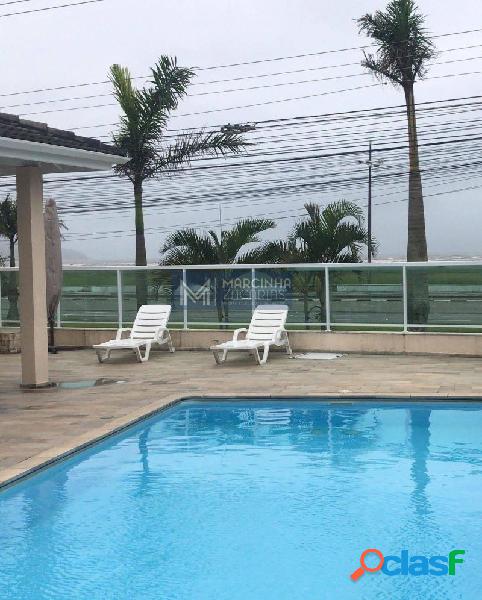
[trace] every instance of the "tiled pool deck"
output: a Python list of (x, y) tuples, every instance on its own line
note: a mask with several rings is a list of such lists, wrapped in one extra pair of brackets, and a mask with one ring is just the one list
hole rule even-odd
[(245, 354), (231, 355), (225, 365), (218, 368), (209, 352), (153, 352), (148, 363), (138, 364), (129, 353), (117, 354), (110, 363), (98, 364), (93, 350), (63, 352), (50, 358), (51, 377), (53, 381), (69, 381), (105, 378), (126, 380), (127, 383), (74, 390), (59, 389), (25, 392), (19, 390), (20, 368), (20, 355), (0, 355), (0, 485), (13, 480), (45, 463), (53, 460), (106, 435), (182, 397), (197, 396), (372, 396), (439, 397), (443, 399), (459, 397), (482, 398), (482, 358), (463, 358), (443, 356), (372, 355), (348, 355), (336, 360), (290, 360), (282, 353), (273, 353), (265, 367), (258, 367)]

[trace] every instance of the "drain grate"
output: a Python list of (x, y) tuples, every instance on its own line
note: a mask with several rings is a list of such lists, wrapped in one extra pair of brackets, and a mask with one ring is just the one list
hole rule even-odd
[(126, 380), (118, 380), (114, 379), (100, 378), (101, 379), (89, 380), (67, 381), (63, 382), (59, 382), (55, 384), (56, 387), (62, 389), (83, 389), (93, 387), (97, 387), (107, 385), (120, 384), (127, 383)]

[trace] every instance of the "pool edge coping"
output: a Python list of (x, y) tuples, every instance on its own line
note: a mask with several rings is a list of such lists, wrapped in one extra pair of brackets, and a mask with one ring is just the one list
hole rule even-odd
[[(108, 424), (75, 437), (67, 444), (52, 447), (9, 467), (0, 470), (0, 491), (5, 489), (36, 473), (68, 458), (73, 455), (155, 415), (179, 403), (191, 400), (247, 400), (256, 398), (262, 400), (275, 398), (282, 400), (291, 400), (302, 397), (291, 394), (261, 394), (255, 393), (238, 395), (240, 394), (192, 394), (180, 397), (176, 394), (171, 394), (144, 407), (113, 420)], [(355, 401), (382, 400), (389, 402), (398, 400), (402, 400), (455, 403), (460, 402), (482, 402), (482, 396), (451, 396), (450, 394), (428, 395), (422, 393), (389, 395), (385, 394), (361, 394), (351, 393), (343, 394), (334, 394), (303, 394), (302, 399), (340, 401), (340, 405), (351, 400)]]

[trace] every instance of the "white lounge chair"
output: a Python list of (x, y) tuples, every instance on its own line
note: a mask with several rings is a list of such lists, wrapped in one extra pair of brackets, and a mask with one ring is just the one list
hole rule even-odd
[[(118, 328), (116, 339), (93, 346), (96, 351), (99, 362), (102, 363), (109, 358), (112, 350), (130, 350), (135, 352), (138, 362), (145, 362), (148, 360), (152, 344), (162, 345), (167, 344), (171, 353), (175, 351), (167, 325), (171, 311), (171, 305), (142, 305), (139, 309), (135, 320), (132, 329)], [(122, 338), (122, 333), (130, 330), (130, 336), (127, 338)], [(146, 348), (142, 357), (141, 350), (142, 347)]]
[[(292, 358), (292, 351), (290, 346), (287, 332), (284, 327), (287, 318), (288, 310), (288, 306), (284, 305), (259, 305), (254, 311), (249, 328), (235, 329), (232, 340), (211, 347), (217, 364), (221, 364), (225, 362), (228, 351), (247, 351), (253, 354), (258, 364), (262, 365), (266, 363), (268, 356), (270, 345), (285, 347), (288, 355)], [(245, 338), (241, 340), (237, 338), (242, 332), (246, 332)], [(263, 355), (260, 359), (259, 348), (263, 348)]]

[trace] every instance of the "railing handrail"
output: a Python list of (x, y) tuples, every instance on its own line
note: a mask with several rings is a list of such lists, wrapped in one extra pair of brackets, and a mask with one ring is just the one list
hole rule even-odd
[[(202, 265), (151, 265), (145, 266), (123, 265), (63, 265), (63, 271), (131, 271), (154, 270), (239, 270), (264, 269), (323, 269), (328, 268), (332, 269), (379, 268), (395, 268), (408, 267), (412, 268), (459, 267), (465, 266), (482, 267), (482, 261), (458, 261), (451, 261), (405, 262), (407, 261), (369, 263), (365, 262), (357, 263), (257, 263), (237, 263)], [(19, 267), (10, 267), (0, 266), (0, 272), (18, 271)]]

